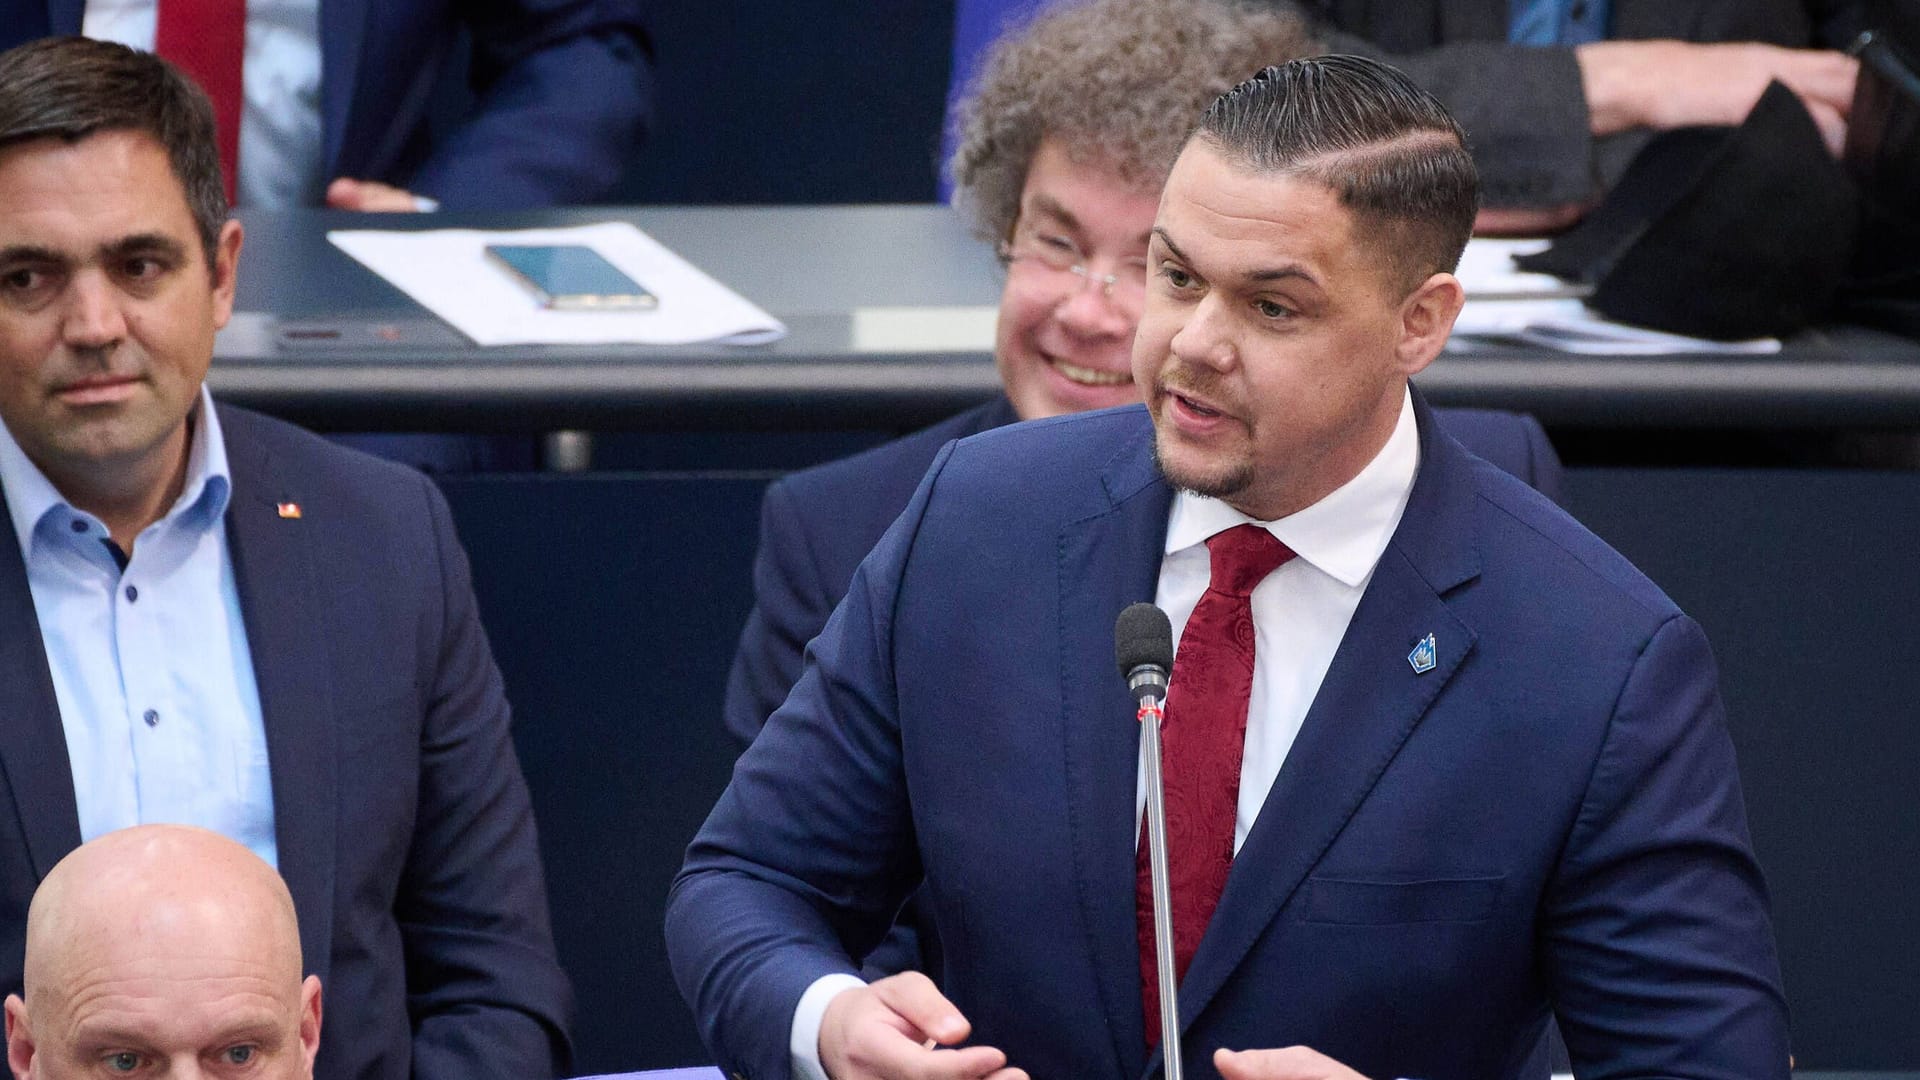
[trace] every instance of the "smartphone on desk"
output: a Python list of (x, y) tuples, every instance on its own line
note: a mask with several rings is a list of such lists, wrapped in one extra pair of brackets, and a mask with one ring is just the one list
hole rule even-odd
[(657, 308), (657, 297), (586, 245), (524, 245), (488, 244), (484, 253), (535, 294), (543, 308), (565, 311), (633, 311)]

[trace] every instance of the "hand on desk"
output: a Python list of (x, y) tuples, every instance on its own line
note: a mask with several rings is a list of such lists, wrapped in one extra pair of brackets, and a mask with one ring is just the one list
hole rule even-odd
[(333, 209), (369, 212), (416, 212), (420, 210), (419, 200), (410, 192), (384, 183), (346, 178), (338, 178), (329, 185), (325, 194), (326, 205)]
[(1699, 44), (1665, 40), (1641, 41), (1620, 40), (1585, 44), (1574, 49), (1591, 115), (1590, 129), (1597, 137), (1640, 127), (1663, 129), (1699, 125), (1736, 125), (1743, 121), (1770, 81), (1779, 80), (1795, 92), (1806, 105), (1830, 149), (1838, 156), (1842, 149), (1858, 70), (1857, 60), (1838, 52), (1787, 48), (1757, 43)]
[(824, 1011), (819, 1036), (819, 1055), (829, 1077), (840, 1080), (1028, 1080), (1026, 1072), (1006, 1067), (1005, 1053), (990, 1047), (935, 1049), (935, 1045), (953, 1045), (966, 1039), (971, 1025), (924, 974), (908, 971), (835, 996)]
[(1223, 1080), (1367, 1080), (1360, 1074), (1332, 1059), (1305, 1047), (1297, 1046), (1283, 1049), (1238, 1051), (1220, 1049), (1215, 1052), (1214, 1063)]

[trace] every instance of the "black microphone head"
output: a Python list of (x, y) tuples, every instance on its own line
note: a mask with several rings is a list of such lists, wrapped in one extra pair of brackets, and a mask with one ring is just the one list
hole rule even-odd
[(1171, 626), (1167, 615), (1154, 604), (1142, 602), (1130, 605), (1119, 614), (1115, 628), (1116, 657), (1120, 674), (1125, 678), (1142, 666), (1153, 666), (1165, 671), (1170, 670), (1174, 657)]

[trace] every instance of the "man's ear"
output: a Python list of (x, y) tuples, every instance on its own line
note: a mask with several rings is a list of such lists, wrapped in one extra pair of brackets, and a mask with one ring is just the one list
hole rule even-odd
[(303, 1063), (303, 1074), (311, 1078), (316, 1055), (320, 1044), (322, 1021), (322, 988), (318, 976), (310, 975), (302, 982), (301, 1017), (298, 1032)]
[(244, 231), (238, 219), (229, 219), (223, 225), (216, 239), (213, 254), (213, 264), (210, 268), (213, 288), (214, 320), (216, 328), (224, 328), (230, 319), (235, 299), (237, 282), (237, 265), (244, 238)]
[(8, 1064), (15, 1080), (31, 1080), (34, 1075), (33, 1065), (35, 1050), (25, 1004), (20, 995), (14, 994), (5, 999), (5, 1024)]
[(1444, 347), (1465, 301), (1464, 287), (1453, 274), (1441, 272), (1431, 275), (1411, 292), (1402, 303), (1400, 311), (1400, 332), (1395, 351), (1403, 375), (1412, 376), (1422, 370), (1436, 358)]

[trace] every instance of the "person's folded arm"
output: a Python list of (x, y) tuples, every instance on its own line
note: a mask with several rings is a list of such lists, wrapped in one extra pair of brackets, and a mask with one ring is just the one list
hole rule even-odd
[(1637, 129), (1663, 130), (1693, 126), (1727, 126), (1741, 124), (1771, 81), (1781, 81), (1800, 98), (1836, 155), (1843, 143), (1858, 70), (1856, 59), (1828, 50), (1790, 49), (1763, 43), (1695, 43), (1667, 40), (1594, 42), (1574, 49), (1594, 136), (1605, 136)]
[(1460, 123), (1481, 173), (1484, 206), (1475, 232), (1496, 235), (1536, 235), (1560, 231), (1578, 221), (1651, 132), (1685, 126), (1739, 124), (1771, 80), (1780, 79), (1800, 96), (1836, 154), (1843, 140), (1858, 64), (1833, 51), (1784, 48), (1774, 44), (1617, 40), (1574, 46), (1519, 46), (1487, 41), (1449, 43), (1415, 53), (1388, 54), (1360, 37), (1325, 28), (1319, 32), (1328, 51), (1366, 54), (1396, 65), (1441, 100)]

